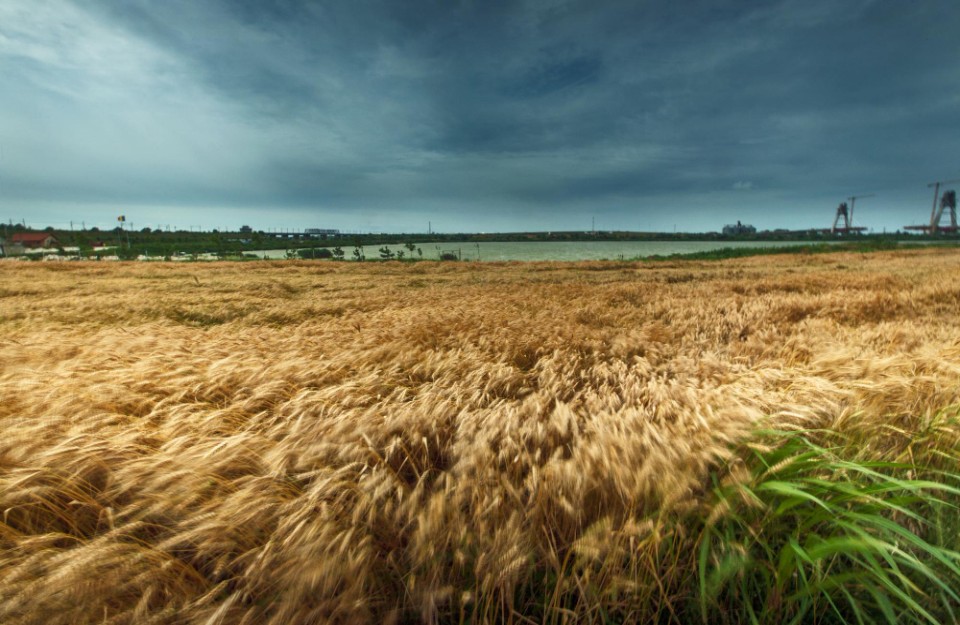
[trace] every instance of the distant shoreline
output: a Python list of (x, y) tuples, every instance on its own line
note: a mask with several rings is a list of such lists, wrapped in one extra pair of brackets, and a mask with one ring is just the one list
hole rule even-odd
[[(710, 261), (770, 255), (806, 255), (832, 253), (864, 253), (937, 247), (960, 248), (960, 240), (922, 240), (904, 241), (875, 239), (871, 240), (815, 242), (758, 241), (756, 245), (746, 245), (740, 240), (726, 247), (715, 241), (655, 242), (556, 242), (552, 252), (541, 249), (531, 253), (529, 242), (448, 242), (446, 247), (426, 243), (416, 244), (412, 252), (406, 245), (341, 247), (339, 257), (334, 257), (330, 248), (319, 247), (249, 250), (222, 253), (206, 252), (130, 256), (127, 250), (112, 248), (84, 252), (75, 247), (41, 251), (33, 250), (23, 256), (2, 260), (112, 262), (122, 261), (159, 262), (247, 262), (320, 261), (352, 263), (359, 261), (366, 263), (393, 262), (483, 262), (487, 263), (586, 262), (655, 263), (670, 261)], [(611, 249), (601, 243), (624, 244), (649, 243), (651, 248), (645, 253), (637, 254), (621, 247)], [(705, 249), (689, 249), (697, 244), (710, 246)], [(591, 248), (570, 250), (579, 244)]]

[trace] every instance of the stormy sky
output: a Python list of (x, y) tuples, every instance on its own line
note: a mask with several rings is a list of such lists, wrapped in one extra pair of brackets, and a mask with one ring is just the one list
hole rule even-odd
[(559, 230), (596, 229), (710, 231), (738, 219), (763, 228), (829, 227), (837, 204), (851, 194), (876, 193), (857, 204), (856, 222), (879, 231), (929, 219), (932, 180), (960, 177), (960, 1), (854, 0), (577, 2), (564, 0), (399, 2), (392, 0), (301, 2), (283, 0), (1, 0), (0, 13), (0, 218), (37, 226), (112, 225), (121, 212), (136, 226), (326, 228), (380, 232), (465, 231)]

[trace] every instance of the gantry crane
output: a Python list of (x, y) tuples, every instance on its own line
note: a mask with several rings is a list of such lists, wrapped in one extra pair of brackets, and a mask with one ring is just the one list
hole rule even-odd
[[(929, 224), (921, 225), (905, 226), (905, 229), (923, 231), (933, 234), (939, 232), (957, 232), (958, 228), (956, 210), (956, 194), (954, 190), (945, 190), (941, 197), (940, 190), (943, 185), (960, 182), (960, 178), (944, 181), (932, 182), (927, 186), (934, 188), (934, 196)], [(950, 214), (950, 225), (941, 227), (940, 222), (945, 211)]]
[(831, 228), (830, 233), (837, 233), (837, 225), (840, 219), (842, 218), (844, 222), (844, 226), (840, 231), (848, 231), (851, 225), (849, 208), (847, 202), (841, 202), (837, 209), (835, 219)]
[[(941, 229), (939, 225), (945, 209), (949, 210), (951, 221), (950, 227), (953, 231), (957, 229), (956, 201), (956, 193), (952, 190), (946, 190), (941, 198), (939, 193), (941, 185), (960, 182), (960, 179), (950, 180), (931, 183), (927, 187), (933, 187), (935, 190), (931, 215), (930, 228), (931, 233)], [(938, 198), (940, 201), (938, 207)]]
[[(850, 202), (843, 202), (838, 206), (832, 228), (830, 230), (831, 233), (843, 232), (841, 233), (860, 232), (866, 228), (853, 226), (853, 218), (855, 202), (858, 199), (870, 197), (874, 197), (874, 194), (866, 194), (852, 196), (846, 199)], [(842, 217), (845, 226), (838, 228), (837, 226)]]

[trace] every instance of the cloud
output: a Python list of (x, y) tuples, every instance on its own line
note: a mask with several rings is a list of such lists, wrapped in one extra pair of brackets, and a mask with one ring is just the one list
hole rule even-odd
[[(933, 177), (952, 177), (946, 129), (952, 126), (960, 90), (955, 68), (942, 60), (960, 55), (960, 7), (868, 1), (691, 2), (681, 11), (662, 3), (553, 1), (432, 3), (249, 1), (46, 0), (8, 0), (0, 6), (0, 72), (19, 88), (0, 92), (0, 217), (18, 218), (26, 205), (40, 220), (87, 211), (142, 213), (148, 222), (159, 212), (201, 207), (218, 226), (234, 211), (262, 209), (260, 226), (282, 219), (308, 221), (320, 216), (346, 229), (374, 222), (399, 231), (431, 214), (459, 229), (578, 228), (584, 211), (597, 212), (613, 227), (673, 227), (700, 230), (706, 222), (781, 220), (807, 225), (837, 199), (862, 190), (877, 192), (878, 215), (886, 205), (893, 221), (910, 221), (910, 190)], [(677, 207), (708, 204), (710, 213), (675, 216)], [(774, 203), (795, 211), (769, 212)]]

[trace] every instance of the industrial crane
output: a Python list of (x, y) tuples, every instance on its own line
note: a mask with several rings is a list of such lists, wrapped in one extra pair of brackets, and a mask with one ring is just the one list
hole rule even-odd
[(833, 225), (830, 232), (834, 234), (837, 230), (837, 225), (840, 219), (842, 218), (844, 222), (844, 227), (840, 230), (844, 231), (848, 231), (851, 225), (849, 208), (847, 202), (842, 202), (838, 207)]
[[(853, 226), (853, 214), (855, 201), (861, 198), (874, 197), (874, 194), (866, 194), (864, 195), (858, 195), (847, 198), (850, 204), (843, 202), (838, 206), (834, 222), (830, 231), (831, 233), (842, 232), (848, 233), (853, 232), (861, 232), (866, 228), (858, 228)], [(842, 217), (845, 227), (838, 228), (837, 226)]]
[[(940, 228), (939, 223), (943, 215), (944, 210), (948, 208), (951, 219), (951, 229), (957, 230), (956, 201), (956, 193), (952, 190), (945, 191), (942, 198), (940, 198), (940, 189), (942, 185), (960, 182), (960, 178), (955, 180), (942, 181), (931, 183), (927, 186), (935, 189), (930, 225), (930, 233), (935, 232)], [(938, 207), (938, 199), (941, 200)]]
[(849, 214), (850, 228), (853, 224), (853, 220), (855, 201), (858, 199), (864, 198), (875, 197), (875, 194), (863, 194), (865, 195), (852, 196), (848, 198), (850, 202), (849, 210)]

